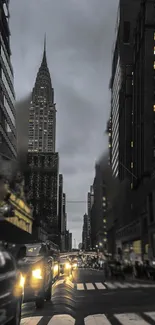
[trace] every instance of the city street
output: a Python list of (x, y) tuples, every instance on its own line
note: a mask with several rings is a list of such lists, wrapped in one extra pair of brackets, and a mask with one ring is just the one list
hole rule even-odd
[(127, 279), (123, 281), (120, 279), (104, 281), (103, 273), (102, 271), (87, 269), (81, 269), (73, 272), (72, 278), (65, 278), (63, 277), (56, 282), (53, 288), (53, 296), (51, 302), (46, 302), (44, 308), (41, 310), (36, 310), (33, 303), (27, 303), (23, 305), (21, 325), (36, 325), (34, 324), (44, 325), (48, 324), (53, 325), (63, 324), (88, 325), (120, 325), (118, 324), (127, 325), (142, 325), (155, 324), (155, 282), (140, 280)]

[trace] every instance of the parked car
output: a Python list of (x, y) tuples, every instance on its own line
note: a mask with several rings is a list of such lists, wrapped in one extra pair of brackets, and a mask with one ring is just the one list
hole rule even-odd
[(36, 307), (38, 308), (42, 308), (44, 304), (44, 300), (51, 300), (52, 275), (52, 268), (53, 260), (48, 249), (46, 243), (36, 243), (28, 244), (21, 246), (17, 255), (18, 267), (22, 274), (24, 283), (24, 302), (35, 301)]
[(14, 325), (18, 325), (20, 324), (21, 316), (21, 307), (23, 299), (23, 292), (24, 284), (22, 276), (17, 267), (16, 262), (12, 255), (6, 250), (1, 246), (0, 249), (0, 324), (5, 325), (3, 324)]

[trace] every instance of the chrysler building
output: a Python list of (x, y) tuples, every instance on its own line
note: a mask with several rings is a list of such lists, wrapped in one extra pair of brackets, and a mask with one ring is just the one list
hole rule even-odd
[(44, 48), (42, 61), (38, 72), (35, 83), (32, 93), (32, 98), (30, 107), (29, 112), (29, 129), (28, 150), (29, 152), (42, 153), (40, 152), (49, 153), (55, 153), (56, 129), (56, 109), (54, 101), (54, 88), (53, 90), (50, 74), (47, 63), (46, 52), (46, 37), (44, 43)]

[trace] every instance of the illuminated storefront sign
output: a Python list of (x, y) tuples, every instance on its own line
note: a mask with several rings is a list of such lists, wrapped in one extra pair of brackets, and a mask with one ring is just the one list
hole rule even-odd
[(24, 201), (19, 198), (18, 198), (13, 194), (11, 193), (9, 200), (14, 210), (14, 216), (12, 217), (7, 218), (7, 222), (8, 221), (16, 226), (21, 229), (31, 234), (32, 232), (32, 223), (33, 225), (32, 211), (26, 204)]

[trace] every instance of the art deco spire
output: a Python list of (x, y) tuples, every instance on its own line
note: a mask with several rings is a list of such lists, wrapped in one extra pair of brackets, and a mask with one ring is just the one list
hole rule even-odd
[(47, 63), (46, 50), (46, 34), (45, 32), (44, 41), (44, 49), (43, 53), (42, 64), (40, 65), (45, 66), (48, 68)]
[(38, 83), (42, 83), (46, 84), (45, 83), (52, 89), (52, 85), (49, 69), (47, 64), (46, 47), (46, 35), (45, 33), (44, 41), (44, 45), (42, 61), (39, 69), (37, 75), (36, 81), (37, 85)]

